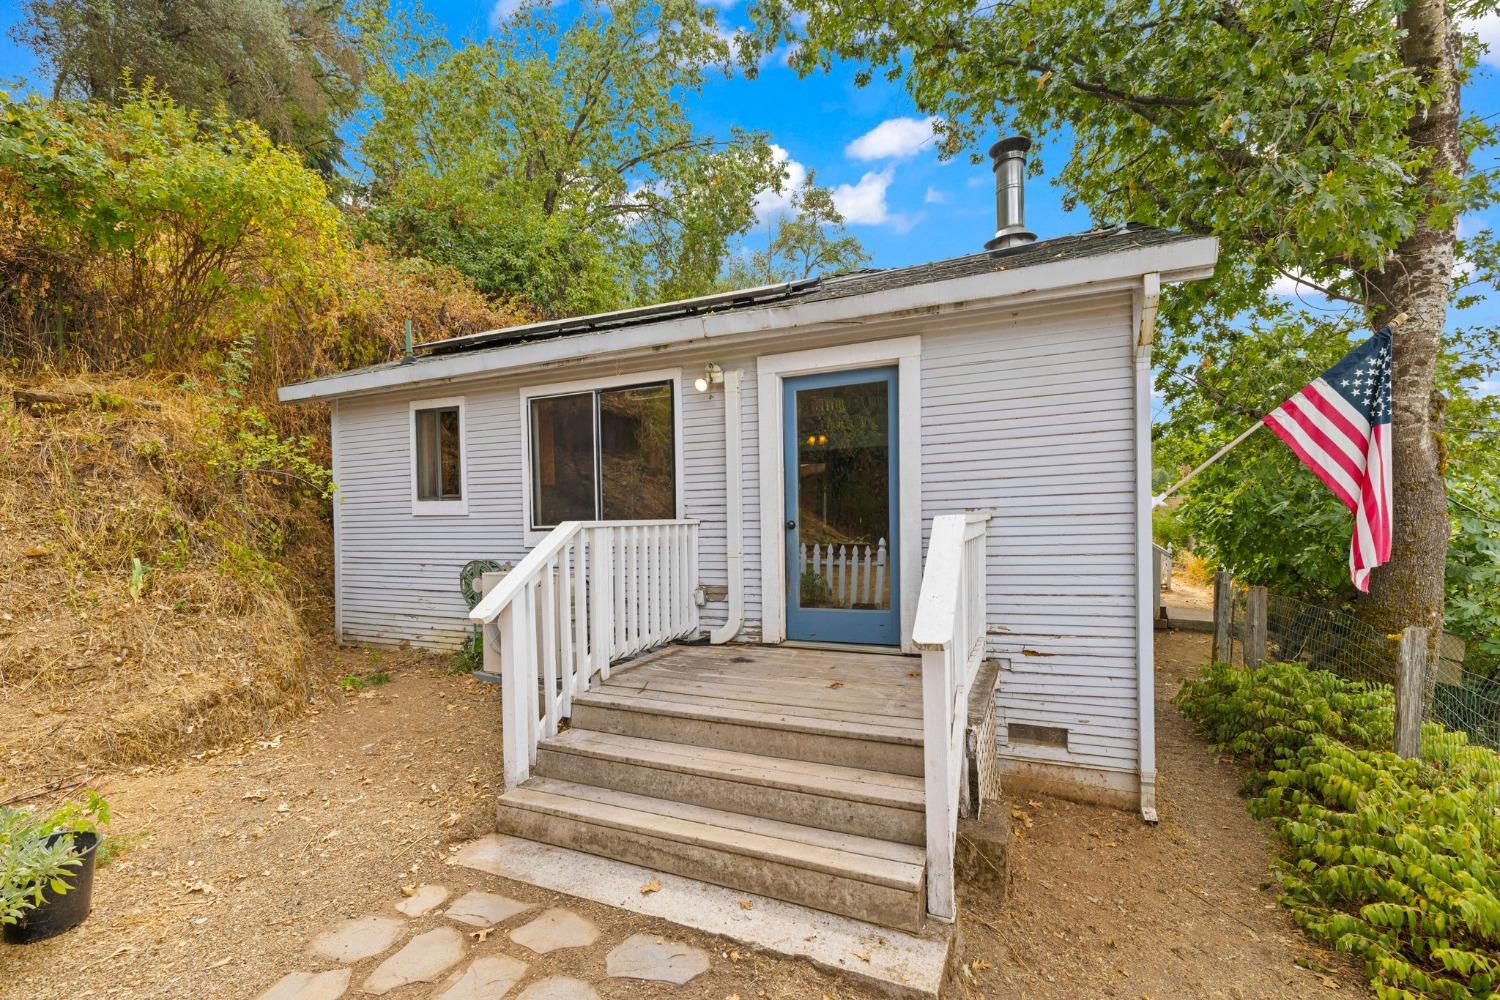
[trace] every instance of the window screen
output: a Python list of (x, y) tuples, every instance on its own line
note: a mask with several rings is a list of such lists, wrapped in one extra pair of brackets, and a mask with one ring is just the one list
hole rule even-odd
[(676, 515), (675, 473), (671, 385), (657, 385), (602, 391), (598, 394), (602, 517), (609, 520), (670, 519)]
[(670, 382), (533, 399), (530, 404), (532, 519), (534, 529), (550, 528), (566, 520), (610, 520), (669, 519), (676, 516), (673, 390)]
[(459, 420), (459, 408), (455, 406), (416, 410), (416, 432), (417, 499), (426, 501), (459, 500), (462, 496)]

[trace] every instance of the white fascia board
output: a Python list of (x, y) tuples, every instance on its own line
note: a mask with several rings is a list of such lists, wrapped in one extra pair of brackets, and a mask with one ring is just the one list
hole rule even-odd
[(581, 334), (422, 359), (413, 362), (328, 376), (282, 387), (277, 394), (281, 402), (303, 402), (475, 377), (541, 365), (553, 365), (619, 353), (770, 334), (845, 324), (882, 316), (977, 309), (995, 302), (1043, 293), (1088, 294), (1124, 280), (1138, 286), (1141, 274), (1159, 272), (1163, 285), (1211, 276), (1219, 252), (1217, 238), (1207, 237), (1173, 243), (901, 287), (838, 298), (770, 304), (763, 308), (676, 318), (592, 334)]

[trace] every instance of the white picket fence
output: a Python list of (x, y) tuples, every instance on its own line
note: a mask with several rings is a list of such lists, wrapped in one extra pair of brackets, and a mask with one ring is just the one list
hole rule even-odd
[(969, 692), (985, 651), (987, 605), (987, 513), (940, 515), (933, 520), (912, 636), (913, 645), (920, 651), (923, 698), (924, 771), (928, 912), (937, 919), (950, 922), (956, 918), (954, 863)]
[(469, 617), (483, 628), (484, 671), (500, 675), (504, 785), (510, 790), (528, 778), (540, 741), (557, 734), (561, 720), (570, 716), (573, 696), (585, 692), (594, 676), (608, 679), (612, 662), (695, 632), (698, 628), (697, 585), (697, 521), (566, 522), (556, 528), (482, 598)]
[(801, 544), (799, 552), (799, 578), (810, 570), (828, 585), (834, 606), (847, 608), (862, 605), (885, 606), (887, 601), (887, 542), (882, 537), (875, 545), (865, 544)]

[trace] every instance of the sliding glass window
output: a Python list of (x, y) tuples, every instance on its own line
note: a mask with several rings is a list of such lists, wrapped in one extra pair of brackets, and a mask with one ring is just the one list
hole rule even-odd
[(673, 386), (669, 382), (534, 398), (530, 403), (532, 529), (543, 530), (567, 520), (611, 520), (670, 519), (676, 517), (675, 446)]

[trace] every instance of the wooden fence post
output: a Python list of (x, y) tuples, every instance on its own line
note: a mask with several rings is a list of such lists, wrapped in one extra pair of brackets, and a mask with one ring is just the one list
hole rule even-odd
[(1404, 758), (1417, 757), (1420, 752), (1420, 732), (1424, 714), (1426, 694), (1426, 669), (1428, 657), (1428, 628), (1409, 625), (1401, 635), (1398, 648), (1398, 674), (1396, 692), (1395, 753)]
[(1258, 668), (1266, 657), (1268, 596), (1266, 588), (1262, 586), (1253, 586), (1248, 589), (1246, 605), (1246, 630), (1244, 643), (1245, 663), (1249, 668)]
[(1230, 572), (1222, 569), (1215, 572), (1213, 601), (1214, 633), (1211, 660), (1216, 663), (1227, 662), (1231, 655), (1232, 591), (1232, 581)]

